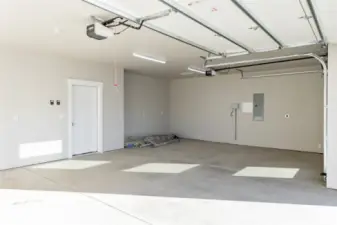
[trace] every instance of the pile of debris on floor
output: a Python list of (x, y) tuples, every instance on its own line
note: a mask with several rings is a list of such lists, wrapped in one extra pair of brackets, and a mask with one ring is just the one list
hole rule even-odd
[(128, 137), (127, 141), (124, 146), (126, 148), (135, 148), (154, 147), (159, 147), (165, 145), (172, 144), (170, 143), (180, 142), (180, 138), (177, 136), (173, 134), (170, 134), (166, 135), (155, 135), (138, 137), (131, 136), (133, 137)]

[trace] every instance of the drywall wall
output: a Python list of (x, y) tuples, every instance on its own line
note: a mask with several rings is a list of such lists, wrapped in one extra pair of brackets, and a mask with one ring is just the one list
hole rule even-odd
[[(103, 147), (105, 151), (123, 148), (124, 140), (124, 93), (123, 88), (124, 70), (110, 65), (72, 59), (67, 59), (56, 56), (25, 52), (12, 52), (1, 51), (0, 56), (1, 63), (0, 70), (0, 164), (0, 170), (25, 165), (66, 158), (68, 147), (68, 133), (67, 128), (68, 119), (67, 92), (68, 78), (102, 82), (104, 86), (103, 97), (103, 113), (104, 117), (103, 128)], [(36, 153), (36, 156), (22, 158), (19, 153), (23, 149), (30, 150)], [(50, 99), (61, 100), (61, 106), (49, 106)], [(114, 87), (114, 75), (116, 75), (119, 87)]]
[(329, 63), (328, 68), (329, 72), (328, 81), (328, 141), (327, 164), (327, 187), (337, 189), (337, 139), (335, 138), (337, 134), (337, 75), (337, 44), (329, 44)]
[(139, 136), (155, 134), (164, 134), (169, 132), (169, 117), (168, 113), (169, 103), (169, 80), (160, 78), (154, 78), (135, 74), (135, 73), (126, 72), (125, 77), (125, 136)]
[[(171, 131), (183, 137), (218, 142), (267, 147), (317, 152), (321, 152), (323, 132), (323, 80), (320, 74), (312, 74), (292, 76), (285, 76), (274, 78), (252, 79), (242, 80), (239, 74), (233, 75), (222, 75), (212, 78), (203, 77), (199, 78), (177, 79), (171, 81), (170, 90), (170, 127)], [(238, 140), (234, 141), (234, 121), (230, 116), (232, 103), (253, 102), (253, 93), (265, 93), (265, 100), (264, 121), (252, 121), (252, 113), (238, 113)], [(249, 74), (256, 75), (281, 72), (289, 72), (290, 70), (266, 71), (262, 73)], [(317, 68), (298, 68), (291, 71), (302, 71), (308, 69), (321, 69)], [(286, 119), (285, 114), (290, 114), (290, 118)]]

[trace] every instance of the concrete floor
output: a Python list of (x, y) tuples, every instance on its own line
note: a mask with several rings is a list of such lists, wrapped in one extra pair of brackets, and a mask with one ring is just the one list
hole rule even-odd
[[(183, 142), (157, 148), (131, 149), (77, 157), (71, 160), (0, 172), (0, 224), (46, 224), (46, 220), (51, 224), (175, 224), (195, 224), (238, 224), (242, 225), (249, 224), (301, 224), (305, 225), (322, 224), (337, 224), (337, 191), (326, 189), (319, 175), (322, 168), (322, 155), (310, 153), (213, 143), (198, 141), (184, 140)], [(234, 177), (233, 174), (247, 166), (299, 168), (300, 170), (294, 179)], [(123, 170), (147, 163), (177, 163), (200, 164), (199, 166), (178, 174), (138, 173), (123, 172)]]

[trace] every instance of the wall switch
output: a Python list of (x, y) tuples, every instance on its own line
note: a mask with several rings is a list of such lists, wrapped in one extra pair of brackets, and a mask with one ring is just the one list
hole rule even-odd
[(322, 147), (322, 145), (320, 144), (318, 144), (318, 148), (321, 149)]

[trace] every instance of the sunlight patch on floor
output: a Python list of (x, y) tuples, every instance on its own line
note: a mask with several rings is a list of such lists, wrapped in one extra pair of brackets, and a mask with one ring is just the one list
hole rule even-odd
[(265, 167), (247, 167), (243, 169), (234, 174), (233, 176), (252, 177), (271, 178), (284, 178), (291, 179), (295, 177), (299, 170), (298, 168), (283, 168)]
[(38, 169), (52, 169), (75, 170), (79, 170), (91, 168), (99, 166), (106, 164), (111, 163), (110, 161), (104, 161), (84, 160), (64, 160), (66, 161), (62, 161), (56, 162), (43, 164), (31, 166), (31, 168)]
[(126, 172), (146, 173), (163, 173), (174, 174), (181, 173), (188, 170), (196, 167), (200, 165), (198, 164), (186, 164), (166, 163), (147, 163), (149, 164), (144, 164), (139, 166), (124, 170)]

